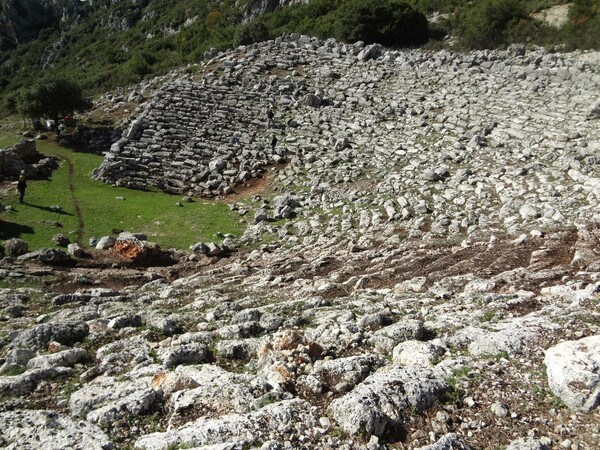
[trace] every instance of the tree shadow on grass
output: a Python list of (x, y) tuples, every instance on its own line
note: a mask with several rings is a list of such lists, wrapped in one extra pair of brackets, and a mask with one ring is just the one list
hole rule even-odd
[(57, 210), (57, 209), (49, 207), (38, 205), (26, 201), (22, 204), (24, 204), (28, 206), (43, 210), (45, 211), (63, 215), (73, 216), (74, 214), (66, 212), (60, 209)]
[(19, 238), (23, 234), (33, 234), (34, 232), (33, 228), (29, 226), (4, 221), (0, 219), (0, 239), (4, 239)]

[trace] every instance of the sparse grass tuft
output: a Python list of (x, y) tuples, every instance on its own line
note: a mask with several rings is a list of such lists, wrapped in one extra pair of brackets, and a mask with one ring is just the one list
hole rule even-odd
[(493, 320), (494, 319), (496, 315), (496, 311), (494, 310), (487, 310), (483, 315), (481, 319), (481, 321), (485, 322), (489, 322)]
[(4, 376), (17, 376), (23, 374), (26, 370), (26, 368), (24, 367), (14, 367), (12, 368), (7, 370), (1, 375)]

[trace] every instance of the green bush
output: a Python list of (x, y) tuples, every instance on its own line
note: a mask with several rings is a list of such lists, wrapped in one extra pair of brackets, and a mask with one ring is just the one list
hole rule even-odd
[(600, 5), (597, 0), (575, 0), (575, 1), (570, 11), (568, 24), (564, 28), (564, 40), (566, 47), (570, 50), (578, 48), (583, 49), (600, 49)]
[(264, 19), (271, 32), (271, 36), (278, 36), (287, 33), (292, 33), (294, 32), (324, 38), (334, 37), (334, 33), (335, 23), (337, 19), (336, 13), (338, 5), (338, 1), (326, 0), (313, 0), (306, 4), (298, 4), (291, 7), (284, 7), (276, 9), (273, 13), (265, 15)]
[(126, 74), (132, 74), (139, 77), (142, 77), (150, 73), (151, 73), (151, 63), (149, 58), (147, 54), (135, 53), (124, 65), (121, 70)]
[(425, 14), (431, 14), (436, 12), (441, 13), (448, 13), (454, 11), (458, 7), (465, 3), (463, 0), (410, 0), (410, 4), (416, 8), (419, 11)]
[(507, 42), (512, 43), (535, 44), (539, 45), (552, 46), (556, 41), (557, 30), (554, 28), (539, 21), (528, 19), (521, 19), (521, 20), (514, 22), (507, 30), (506, 38)]
[(338, 39), (347, 42), (363, 41), (367, 43), (379, 43), (385, 45), (407, 45), (423, 43), (428, 39), (428, 26), (425, 16), (406, 3), (400, 0), (349, 0), (341, 5), (338, 11), (338, 17), (336, 35)]
[(501, 47), (509, 43), (509, 30), (517, 26), (524, 21), (529, 20), (521, 0), (483, 0), (474, 7), (459, 15), (454, 28), (460, 45), (470, 49), (480, 49)]
[(270, 38), (270, 31), (264, 22), (260, 20), (256, 20), (243, 25), (236, 31), (233, 41), (234, 46), (246, 45), (271, 39)]

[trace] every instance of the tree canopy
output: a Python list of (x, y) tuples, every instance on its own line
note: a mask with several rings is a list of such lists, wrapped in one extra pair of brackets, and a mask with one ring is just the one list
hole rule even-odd
[(64, 116), (71, 115), (77, 111), (83, 111), (91, 107), (91, 102), (83, 96), (81, 88), (76, 84), (70, 80), (58, 78), (46, 78), (37, 82), (29, 88), (24, 88), (19, 91), (11, 103), (12, 108), (25, 117), (32, 118), (42, 118), (54, 120), (56, 124), (60, 118)]
[(425, 16), (416, 10), (409, 4), (401, 0), (349, 0), (341, 5), (338, 11), (337, 34), (338, 39), (348, 42), (355, 42), (361, 40), (367, 43), (372, 43), (376, 42), (385, 45), (411, 45), (425, 42), (428, 37), (428, 25)]

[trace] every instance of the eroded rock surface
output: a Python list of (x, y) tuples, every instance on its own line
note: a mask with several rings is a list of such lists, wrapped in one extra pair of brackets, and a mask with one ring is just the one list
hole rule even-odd
[(67, 416), (53, 411), (37, 410), (25, 411), (0, 412), (0, 424), (2, 431), (0, 438), (0, 445), (7, 449), (25, 449), (29, 450), (40, 449), (47, 449), (68, 448), (80, 450), (109, 450), (113, 447), (108, 436), (98, 427), (88, 423), (74, 420)]
[(547, 350), (544, 361), (547, 367), (548, 381), (550, 387), (555, 394), (563, 400), (568, 407), (576, 411), (589, 412), (600, 405), (600, 335), (585, 338), (578, 341), (571, 341), (563, 342)]

